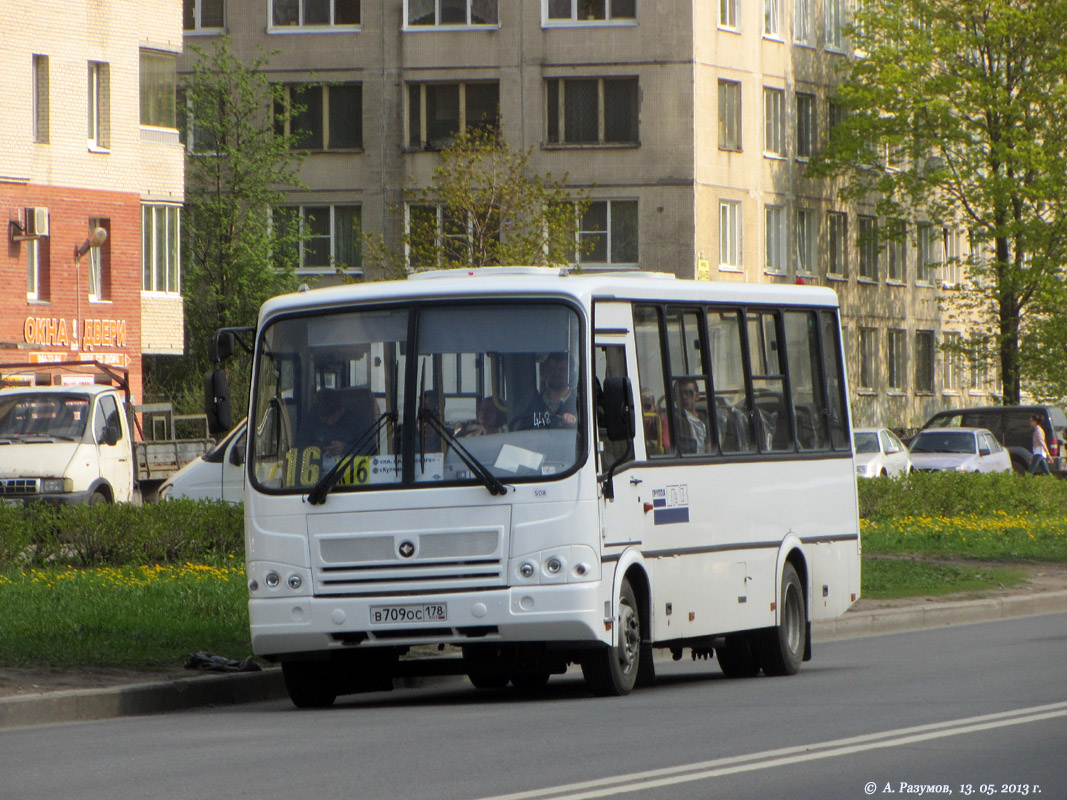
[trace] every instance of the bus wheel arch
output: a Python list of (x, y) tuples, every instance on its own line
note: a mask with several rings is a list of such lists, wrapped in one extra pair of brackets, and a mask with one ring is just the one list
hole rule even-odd
[[(647, 632), (649, 623), (647, 600), (647, 582), (642, 570), (636, 567), (630, 567), (621, 578), (614, 604), (613, 645), (596, 647), (585, 654), (581, 660), (581, 667), (585, 681), (594, 694), (601, 696), (619, 696), (629, 694), (638, 683), (639, 675), (647, 679), (647, 672), (642, 671), (643, 656), (651, 649), (647, 644), (648, 638)], [(644, 604), (634, 584), (645, 587), (646, 600)]]
[(810, 626), (807, 616), (807, 602), (805, 589), (797, 571), (794, 560), (787, 560), (782, 571), (778, 594), (777, 624), (761, 632), (760, 660), (764, 674), (770, 676), (782, 676), (796, 674), (806, 654), (810, 654)]

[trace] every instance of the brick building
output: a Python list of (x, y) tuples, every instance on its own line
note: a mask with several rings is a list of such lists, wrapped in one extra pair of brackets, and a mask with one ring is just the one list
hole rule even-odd
[[(148, 4), (127, 0), (5, 0), (0, 5), (0, 67), (8, 80), (0, 99), (0, 221), (4, 222), (0, 262), (0, 362), (25, 363), (38, 382), (78, 380), (46, 366), (49, 361), (94, 359), (128, 369), (135, 398), (141, 399), (142, 354), (182, 354), (183, 326), (178, 237), (183, 189), (183, 152), (175, 122), (175, 73), (182, 42), (181, 2), (174, 0)], [(26, 381), (4, 370), (6, 381)]]

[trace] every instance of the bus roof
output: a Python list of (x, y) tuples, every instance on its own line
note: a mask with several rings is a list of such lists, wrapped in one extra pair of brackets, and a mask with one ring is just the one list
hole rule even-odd
[(534, 267), (491, 267), (487, 268), (442, 270), (414, 274), (407, 280), (372, 282), (319, 288), (278, 296), (265, 302), (260, 313), (260, 323), (277, 314), (303, 309), (320, 309), (358, 304), (422, 299), (543, 297), (548, 296), (570, 297), (587, 306), (594, 300), (608, 299), (688, 303), (759, 304), (828, 307), (838, 307), (837, 294), (831, 288), (786, 284), (766, 284), (678, 279), (672, 274), (646, 272), (572, 273), (556, 268)]

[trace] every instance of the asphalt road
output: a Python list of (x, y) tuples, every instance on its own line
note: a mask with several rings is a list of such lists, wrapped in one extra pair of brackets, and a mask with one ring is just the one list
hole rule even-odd
[(659, 685), (624, 698), (589, 698), (579, 676), (557, 677), (538, 695), (476, 690), (462, 683), (344, 698), (331, 710), (303, 712), (277, 701), (173, 714), (0, 730), (0, 798), (239, 798), (261, 797), (474, 799), (509, 795), (514, 799), (630, 796), (644, 798), (897, 798), (948, 794), (955, 797), (1020, 796), (1067, 799), (1067, 688), (1062, 669), (1067, 647), (1067, 614), (1062, 613), (916, 632), (823, 642), (795, 678), (725, 680), (713, 662), (658, 662)]

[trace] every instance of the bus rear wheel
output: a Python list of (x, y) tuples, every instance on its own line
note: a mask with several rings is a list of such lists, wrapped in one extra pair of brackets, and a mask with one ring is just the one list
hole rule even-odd
[(779, 624), (763, 632), (761, 659), (764, 673), (769, 676), (782, 676), (795, 674), (799, 671), (807, 643), (806, 609), (802, 584), (793, 565), (787, 562), (783, 571), (779, 607)]
[(583, 675), (588, 686), (597, 696), (619, 696), (628, 694), (633, 690), (639, 673), (642, 654), (642, 623), (640, 609), (634, 592), (628, 579), (623, 579), (615, 622), (617, 639), (617, 646), (600, 648), (586, 655), (581, 664)]
[(751, 633), (746, 632), (727, 635), (724, 646), (716, 648), (715, 652), (720, 668), (726, 678), (749, 678), (757, 676), (761, 668), (758, 649)]
[(333, 704), (337, 696), (335, 678), (329, 662), (302, 661), (282, 662), (282, 673), (286, 689), (292, 703), (298, 708), (326, 708)]

